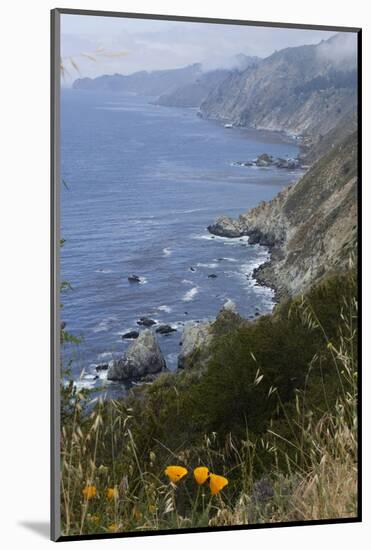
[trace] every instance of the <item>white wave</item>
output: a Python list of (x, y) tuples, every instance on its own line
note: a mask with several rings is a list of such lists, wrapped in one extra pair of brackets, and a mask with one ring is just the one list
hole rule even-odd
[(207, 211), (210, 209), (208, 208), (193, 208), (195, 209), (178, 210), (170, 211), (170, 214), (185, 214), (199, 212), (203, 211)]
[[(74, 386), (78, 389), (90, 389), (94, 387), (97, 379), (97, 373), (93, 372), (89, 373), (90, 372), (87, 372), (83, 369), (78, 379), (74, 381)], [(92, 365), (89, 367), (93, 368), (96, 366)]]
[(97, 355), (98, 359), (112, 358), (113, 354), (112, 352), (103, 352)]
[(94, 333), (104, 332), (108, 331), (112, 324), (117, 320), (117, 316), (110, 316), (108, 317), (103, 319), (92, 329)]
[(95, 383), (90, 380), (83, 379), (79, 379), (79, 380), (74, 381), (74, 386), (75, 386), (77, 390), (86, 389), (91, 389), (94, 387)]
[(163, 251), (163, 256), (166, 257), (170, 256), (172, 253), (172, 249), (170, 248), (164, 248)]
[(193, 281), (187, 279), (183, 279), (182, 282), (184, 284), (191, 284), (192, 286), (193, 282)]
[(103, 370), (98, 373), (99, 379), (102, 380), (107, 380), (108, 368), (107, 370)]
[[(228, 257), (222, 257), (224, 258), (220, 258), (220, 260), (225, 261), (226, 261), (233, 263), (231, 262), (235, 263), (239, 261), (238, 260), (234, 258)], [(214, 260), (217, 261), (219, 260)]]
[(198, 287), (193, 287), (193, 288), (186, 292), (183, 297), (182, 300), (182, 301), (187, 302), (192, 301), (199, 291)]
[(102, 269), (100, 268), (95, 270), (95, 273), (107, 274), (112, 273), (112, 270), (110, 269)]
[(96, 376), (98, 375), (94, 374), (85, 374), (84, 377), (85, 380), (90, 381), (96, 380)]
[(269, 259), (270, 253), (265, 249), (260, 247), (257, 251), (257, 257), (241, 265), (241, 272), (248, 277), (252, 278), (253, 271)]
[(217, 268), (218, 266), (218, 264), (216, 263), (196, 263), (197, 267), (213, 268)]
[(144, 225), (148, 225), (152, 226), (155, 225), (159, 225), (161, 222), (158, 220), (153, 219), (148, 217), (149, 218), (143, 219), (139, 219), (133, 220), (130, 222), (134, 225), (139, 225), (143, 226)]
[(117, 331), (113, 333), (122, 337), (122, 335), (133, 330), (137, 330), (132, 328), (134, 327), (131, 326), (126, 327), (122, 328), (118, 331)]
[(224, 240), (224, 244), (226, 245), (239, 246), (245, 246), (248, 244), (249, 238), (248, 236), (243, 236), (234, 238), (229, 238), (219, 237)]
[(192, 237), (193, 239), (210, 240), (219, 239), (223, 239), (223, 237), (220, 237), (214, 236), (210, 234), (203, 234), (201, 235), (195, 235)]
[(144, 276), (140, 276), (140, 279), (139, 284), (146, 284), (148, 283), (148, 279), (145, 277)]
[(194, 235), (193, 234), (192, 239), (203, 240), (212, 240), (228, 245), (235, 245), (233, 246), (244, 244), (244, 245), (248, 243), (249, 238), (248, 236), (234, 237), (233, 238), (214, 235), (208, 234), (202, 234), (200, 235)]
[(162, 305), (157, 308), (160, 311), (167, 312), (165, 313), (169, 313), (173, 310), (172, 309), (170, 306), (164, 305)]

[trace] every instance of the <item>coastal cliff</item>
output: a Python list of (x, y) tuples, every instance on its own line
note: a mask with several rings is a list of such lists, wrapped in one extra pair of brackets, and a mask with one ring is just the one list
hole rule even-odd
[(221, 82), (229, 76), (230, 71), (223, 69), (218, 69), (198, 76), (195, 80), (190, 82), (185, 85), (181, 85), (171, 92), (162, 94), (161, 96), (154, 101), (155, 104), (172, 107), (182, 107), (187, 108), (192, 107), (194, 108), (199, 107), (213, 89), (218, 86)]
[(181, 84), (174, 90), (169, 93), (162, 94), (154, 103), (165, 106), (178, 107), (199, 107), (219, 85), (225, 81), (229, 81), (234, 75), (239, 74), (248, 68), (257, 67), (262, 60), (255, 56), (247, 56), (240, 54), (230, 60), (230, 68), (218, 68), (211, 70), (203, 69), (203, 73), (193, 80), (185, 85)]
[(257, 65), (232, 75), (213, 90), (201, 105), (200, 112), (203, 117), (221, 119), (237, 126), (248, 126), (260, 129), (285, 132), (289, 134), (300, 135), (305, 145), (312, 145), (321, 140), (324, 135), (334, 128), (345, 115), (354, 111), (356, 107), (356, 85), (357, 81), (356, 62), (356, 53), (346, 34), (340, 33), (316, 45), (308, 45), (281, 50), (264, 59)]
[(306, 290), (312, 285), (331, 273), (345, 270), (348, 266), (350, 256), (356, 252), (357, 240), (357, 136), (354, 132), (315, 163), (309, 171), (295, 184), (286, 188), (269, 202), (262, 202), (247, 212), (240, 215), (237, 221), (223, 216), (207, 229), (218, 236), (234, 237), (249, 235), (249, 242), (268, 246), (271, 251), (270, 260), (255, 270), (254, 275), (258, 282), (270, 286), (276, 290), (278, 298), (293, 295)]

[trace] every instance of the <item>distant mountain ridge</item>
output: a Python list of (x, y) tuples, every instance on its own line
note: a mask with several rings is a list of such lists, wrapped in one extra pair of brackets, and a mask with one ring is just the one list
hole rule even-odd
[(107, 91), (121, 93), (129, 92), (150, 96), (158, 96), (154, 103), (165, 106), (182, 107), (198, 107), (219, 84), (236, 72), (240, 72), (250, 66), (257, 66), (261, 59), (255, 56), (248, 57), (243, 54), (239, 54), (229, 59), (230, 68), (208, 68), (198, 63), (175, 69), (136, 72), (128, 75), (117, 74), (111, 75), (104, 75), (94, 78), (80, 78), (74, 81), (72, 88), (82, 90)]
[(104, 75), (94, 78), (82, 78), (75, 80), (72, 86), (73, 89), (118, 92), (130, 92), (137, 93), (141, 95), (158, 96), (165, 93), (169, 93), (180, 86), (187, 86), (202, 75), (202, 67), (200, 63), (199, 63), (176, 69), (152, 71), (151, 72), (143, 71), (138, 72), (128, 75), (117, 74), (111, 75)]
[[(356, 111), (357, 71), (355, 54), (349, 46), (349, 39), (342, 34), (338, 34), (319, 44), (288, 48), (281, 50), (262, 60), (257, 66), (253, 66), (224, 80), (214, 89), (200, 106), (202, 117), (222, 119), (238, 126), (249, 126), (264, 130), (283, 131), (293, 134), (306, 136), (311, 145), (335, 127), (346, 112)], [(335, 57), (337, 51), (341, 52), (343, 59)]]

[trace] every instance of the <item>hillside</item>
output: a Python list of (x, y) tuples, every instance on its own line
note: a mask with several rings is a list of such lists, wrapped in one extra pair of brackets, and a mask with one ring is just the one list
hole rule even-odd
[(308, 146), (302, 148), (300, 156), (302, 161), (303, 161), (307, 164), (311, 164), (328, 152), (342, 141), (349, 135), (357, 130), (357, 115), (356, 106), (352, 106), (340, 119), (336, 126), (330, 130), (327, 134), (321, 135)]
[(223, 69), (218, 69), (220, 70), (211, 71), (201, 75), (194, 81), (178, 87), (169, 93), (162, 94), (155, 102), (156, 104), (173, 107), (199, 107), (213, 89), (229, 76), (230, 71)]
[(213, 234), (230, 236), (249, 235), (252, 243), (259, 243), (269, 246), (272, 252), (270, 261), (256, 270), (255, 275), (259, 282), (271, 286), (277, 290), (279, 297), (296, 294), (303, 291), (330, 273), (346, 270), (350, 255), (356, 252), (357, 240), (357, 136), (354, 132), (322, 157), (295, 185), (286, 188), (271, 201), (262, 203), (240, 216), (238, 220), (221, 218), (208, 228)]
[(219, 68), (212, 70), (204, 69), (204, 73), (194, 81), (178, 87), (172, 92), (161, 95), (156, 102), (160, 105), (176, 107), (199, 107), (203, 102), (222, 82), (227, 81), (232, 78), (234, 74), (239, 74), (244, 71), (249, 67), (257, 67), (261, 59), (255, 56), (247, 56), (240, 54), (231, 59), (231, 68)]
[(104, 75), (94, 78), (85, 78), (77, 79), (73, 84), (73, 89), (99, 91), (122, 92), (129, 92), (152, 96), (158, 96), (165, 93), (169, 93), (179, 87), (188, 85), (202, 75), (202, 69), (201, 64), (195, 63), (195, 64), (177, 69), (152, 71), (151, 72), (143, 71), (138, 72), (128, 75), (117, 74), (111, 75)]
[(235, 125), (256, 127), (258, 129), (281, 131), (306, 136), (309, 142), (315, 142), (337, 125), (344, 114), (355, 108), (357, 76), (356, 69), (356, 54), (349, 39), (343, 32), (317, 45), (307, 45), (289, 48), (276, 52), (263, 60), (255, 67), (249, 67), (243, 72), (234, 74), (212, 91), (200, 107), (201, 113), (205, 118), (216, 118), (229, 121)]

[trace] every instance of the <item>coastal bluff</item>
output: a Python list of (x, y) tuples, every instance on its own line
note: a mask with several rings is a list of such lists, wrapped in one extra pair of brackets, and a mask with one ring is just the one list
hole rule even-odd
[(351, 255), (356, 250), (357, 236), (357, 133), (352, 133), (315, 163), (298, 182), (285, 188), (269, 202), (264, 201), (243, 214), (236, 220), (223, 216), (208, 227), (209, 232), (216, 235), (231, 238), (249, 236), (249, 244), (258, 244), (269, 247), (271, 253), (269, 261), (257, 268), (253, 274), (258, 282), (275, 289), (278, 299), (305, 291), (328, 274), (345, 270), (348, 266)]

